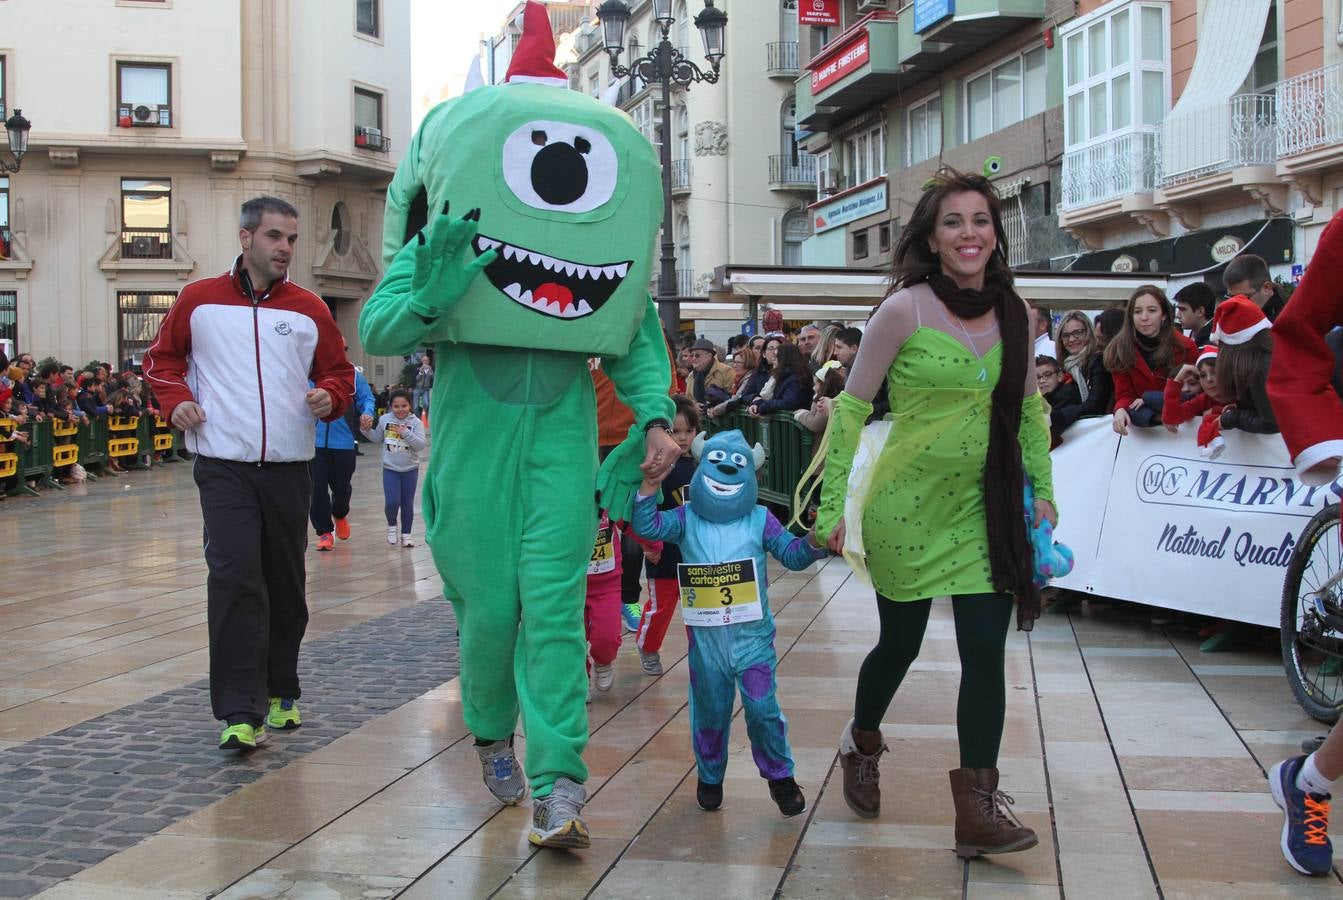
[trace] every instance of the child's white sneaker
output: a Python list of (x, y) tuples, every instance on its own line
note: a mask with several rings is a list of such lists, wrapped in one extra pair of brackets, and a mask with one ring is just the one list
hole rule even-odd
[(609, 691), (613, 683), (613, 664), (609, 664), (603, 665), (594, 663), (593, 672), (595, 686), (598, 691), (604, 692)]
[(398, 530), (396, 526), (389, 526), (387, 530), (387, 542), (394, 547), (397, 543), (398, 537)]
[(403, 547), (408, 548), (415, 546), (414, 542), (409, 534), (403, 534), (401, 541)]

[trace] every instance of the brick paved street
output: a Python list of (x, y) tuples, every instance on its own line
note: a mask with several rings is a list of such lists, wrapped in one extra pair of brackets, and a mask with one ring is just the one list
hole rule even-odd
[(613, 688), (590, 706), (592, 850), (579, 854), (533, 853), (524, 840), (530, 808), (501, 810), (489, 801), (459, 715), (453, 622), (425, 548), (389, 548), (382, 539), (377, 467), (366, 457), (356, 477), (355, 538), (308, 560), (312, 623), (301, 661), (305, 725), (246, 758), (218, 752), (205, 689), (204, 569), (199, 556), (199, 513), (188, 465), (175, 465), (0, 506), (17, 528), (32, 578), (12, 571), (0, 591), (0, 895), (58, 898), (599, 896), (604, 897), (1343, 897), (1340, 878), (1302, 879), (1278, 854), (1279, 816), (1262, 771), (1320, 729), (1295, 707), (1271, 649), (1201, 656), (1193, 632), (1152, 626), (1145, 608), (1091, 604), (1008, 639), (1009, 710), (1001, 767), (1018, 812), (1042, 837), (1034, 851), (964, 864), (950, 852), (952, 812), (945, 771), (956, 766), (954, 698), (958, 672), (949, 607), (937, 604), (921, 657), (887, 716), (882, 818), (858, 821), (839, 796), (834, 744), (852, 701), (853, 679), (876, 626), (872, 597), (837, 560), (801, 573), (776, 572), (771, 590), (779, 625), (780, 693), (810, 810), (795, 820), (780, 819), (751, 764), (743, 727), (734, 731), (724, 810), (711, 816), (696, 809), (688, 732), (683, 634), (669, 637), (662, 679), (643, 677), (627, 641)]

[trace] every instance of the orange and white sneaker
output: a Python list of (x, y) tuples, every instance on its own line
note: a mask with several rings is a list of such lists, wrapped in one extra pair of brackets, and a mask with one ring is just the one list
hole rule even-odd
[(347, 518), (336, 518), (334, 521), (335, 535), (341, 540), (348, 540), (351, 535), (351, 529)]
[(321, 551), (332, 551), (334, 543), (332, 533), (326, 533), (319, 536), (316, 546), (316, 550)]

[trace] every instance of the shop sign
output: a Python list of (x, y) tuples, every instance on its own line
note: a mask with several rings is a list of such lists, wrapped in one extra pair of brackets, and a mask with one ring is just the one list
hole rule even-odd
[(917, 35), (955, 13), (955, 0), (914, 0), (914, 30)]
[(879, 212), (887, 210), (887, 186), (884, 180), (865, 189), (845, 195), (826, 205), (813, 210), (814, 232), (820, 233)]
[(1138, 260), (1132, 256), (1127, 254), (1123, 254), (1115, 258), (1111, 265), (1110, 270), (1116, 273), (1132, 273), (1138, 269)]
[(814, 96), (820, 91), (841, 80), (867, 64), (869, 60), (869, 36), (867, 30), (861, 30), (832, 53), (828, 53), (824, 59), (816, 63), (811, 75), (811, 89)]
[(1245, 245), (1244, 240), (1237, 236), (1228, 234), (1218, 239), (1211, 247), (1210, 253), (1212, 260), (1218, 264), (1228, 262), (1240, 253)]
[(798, 11), (798, 21), (800, 25), (819, 26), (827, 27), (840, 25), (839, 0), (799, 0)]

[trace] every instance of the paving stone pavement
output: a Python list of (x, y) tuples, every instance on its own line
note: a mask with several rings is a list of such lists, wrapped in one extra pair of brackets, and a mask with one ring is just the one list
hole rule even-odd
[(251, 754), (221, 753), (214, 742), (220, 726), (211, 716), (207, 678), (0, 752), (0, 897), (30, 896), (138, 842), (177, 820), (288, 764), (456, 676), (458, 669), (456, 626), (450, 605), (439, 599), (419, 603), (305, 643), (300, 656), (303, 727), (289, 732), (271, 732), (266, 746)]

